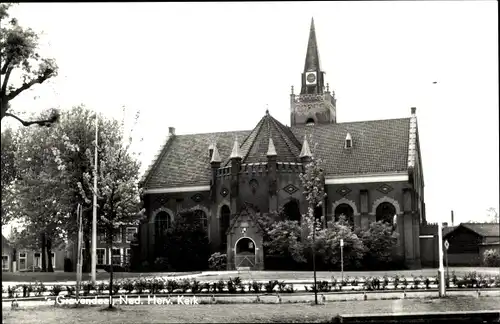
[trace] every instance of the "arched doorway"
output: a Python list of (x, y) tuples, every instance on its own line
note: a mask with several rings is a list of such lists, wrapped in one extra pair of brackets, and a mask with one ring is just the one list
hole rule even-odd
[(335, 221), (338, 221), (341, 215), (345, 216), (345, 218), (347, 221), (351, 226), (355, 223), (353, 217), (354, 213), (353, 209), (349, 204), (343, 203), (336, 207), (334, 213)]
[(220, 216), (219, 220), (220, 224), (220, 249), (222, 253), (227, 253), (227, 237), (226, 233), (230, 225), (230, 210), (228, 206), (224, 204), (221, 208), (220, 212)]
[(256, 249), (255, 242), (250, 238), (246, 237), (242, 237), (236, 242), (235, 247), (235, 263), (236, 269), (246, 268), (250, 269), (254, 267), (256, 263)]
[(376, 222), (381, 221), (385, 223), (393, 224), (394, 218), (396, 214), (396, 209), (392, 203), (388, 202), (382, 202), (377, 206), (376, 211)]
[(162, 250), (165, 243), (165, 239), (167, 235), (167, 231), (171, 226), (171, 218), (169, 214), (165, 211), (161, 211), (156, 214), (154, 221), (155, 227), (155, 246), (157, 250), (157, 255), (159, 255)]
[(301, 221), (301, 217), (299, 205), (297, 200), (293, 199), (284, 205), (283, 210), (283, 211), (285, 215), (288, 220), (297, 221), (300, 225)]
[(322, 206), (316, 206), (314, 210), (314, 214), (315, 220), (323, 225), (321, 217), (323, 216), (323, 210)]

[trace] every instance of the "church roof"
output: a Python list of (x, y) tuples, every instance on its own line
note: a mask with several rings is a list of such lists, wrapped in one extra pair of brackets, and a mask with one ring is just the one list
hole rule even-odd
[[(322, 160), (322, 164), (327, 175), (343, 175), (400, 171), (408, 171), (408, 157), (410, 122), (410, 118), (339, 123), (311, 126), (303, 125), (290, 128), (297, 138), (302, 138), (306, 135), (313, 155)], [(352, 136), (352, 147), (346, 149), (345, 142), (347, 132)]]
[[(327, 176), (399, 171), (408, 171), (408, 159), (410, 124), (410, 118), (339, 123), (309, 126), (305, 125), (286, 127), (267, 113), (252, 131), (243, 131), (197, 134), (171, 136), (149, 172), (145, 175), (144, 188), (149, 189), (209, 185), (211, 173), (208, 147), (215, 142), (224, 165), (228, 163), (236, 136), (240, 142), (242, 163), (266, 162), (270, 136), (272, 138), (277, 154), (277, 162), (297, 162), (302, 146), (301, 140), (306, 136), (312, 152), (315, 157), (321, 158), (324, 169)], [(345, 139), (348, 132), (352, 138), (352, 147), (345, 149)]]
[(318, 47), (316, 37), (315, 27), (314, 23), (314, 19), (312, 17), (311, 22), (310, 30), (307, 49), (305, 64), (304, 67), (304, 71), (313, 71), (320, 70), (320, 63)]
[[(250, 163), (267, 162), (267, 155), (269, 148), (269, 140), (271, 137), (275, 150), (277, 154), (277, 158), (279, 162), (300, 162), (299, 158), (301, 144), (288, 127), (283, 125), (266, 111), (265, 115), (256, 126), (244, 140), (241, 144), (242, 163)], [(226, 165), (229, 165), (229, 159), (226, 159)]]

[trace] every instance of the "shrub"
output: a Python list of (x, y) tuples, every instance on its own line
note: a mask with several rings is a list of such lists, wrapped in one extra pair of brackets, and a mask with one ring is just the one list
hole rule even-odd
[(266, 291), (266, 292), (271, 293), (273, 292), (274, 288), (278, 285), (278, 281), (276, 280), (272, 281), (270, 281), (264, 285), (264, 287)]
[(426, 278), (424, 281), (426, 289), (429, 289), (430, 288), (430, 284), (431, 282), (429, 278)]
[(121, 289), (122, 283), (118, 281), (113, 283), (112, 290), (113, 294), (118, 294), (119, 290)]
[(36, 287), (36, 295), (39, 296), (40, 296), (47, 291), (47, 289), (43, 283), (39, 283)]
[(106, 286), (104, 282), (102, 282), (98, 284), (96, 288), (96, 291), (98, 295), (102, 294), (104, 291)]
[(68, 296), (72, 296), (75, 295), (76, 288), (71, 286), (66, 286), (67, 294)]
[(417, 277), (413, 277), (413, 284), (414, 282), (413, 288), (416, 289), (418, 288), (421, 282), (421, 278)]
[(285, 285), (284, 281), (280, 282), (278, 284), (278, 291), (282, 293), (286, 291), (286, 283)]
[(57, 285), (53, 285), (51, 290), (51, 294), (54, 296), (58, 296), (59, 294), (62, 290), (61, 286)]
[(148, 288), (150, 292), (150, 293), (155, 294), (160, 292), (165, 288), (165, 284), (162, 278), (154, 278), (150, 281), (149, 282)]
[(168, 258), (164, 257), (159, 257), (155, 259), (154, 264), (154, 270), (162, 272), (163, 271), (170, 271), (171, 269), (171, 267), (168, 261)]
[(225, 270), (227, 267), (227, 256), (228, 255), (217, 252), (212, 254), (208, 260), (208, 265), (210, 270), (220, 271), (221, 270)]
[(206, 282), (202, 284), (200, 290), (201, 291), (206, 290), (207, 293), (210, 292), (210, 284)]
[(334, 290), (338, 290), (337, 289), (338, 282), (336, 278), (332, 276), (331, 282), (331, 286)]
[(233, 279), (230, 278), (227, 283), (228, 292), (231, 293), (236, 293), (237, 289), (237, 286), (233, 280)]
[(8, 298), (14, 298), (14, 294), (16, 290), (16, 287), (14, 286), (8, 286), (7, 290), (8, 294)]
[(123, 285), (123, 289), (129, 294), (131, 294), (134, 290), (135, 285), (133, 281), (129, 279), (125, 281), (124, 281)]
[(386, 269), (390, 267), (390, 264), (393, 260), (393, 250), (397, 243), (397, 233), (393, 231), (393, 225), (380, 221), (371, 223), (367, 231), (360, 231), (359, 235), (365, 247), (366, 254), (364, 255), (363, 264), (366, 265), (372, 269)]
[(257, 293), (259, 293), (260, 292), (262, 287), (262, 283), (254, 281), (251, 284), (252, 290)]
[(216, 287), (217, 292), (221, 293), (224, 292), (225, 284), (226, 283), (222, 280), (220, 280), (215, 283), (214, 282), (215, 289)]
[[(141, 278), (140, 278), (136, 280), (133, 287), (137, 294), (141, 294), (148, 288), (148, 284), (145, 279)], [(131, 288), (129, 285), (127, 288)]]
[(317, 282), (317, 288), (319, 292), (327, 292), (331, 290), (331, 287), (328, 281), (319, 281), (321, 282)]
[(387, 275), (384, 275), (383, 280), (383, 289), (387, 289), (387, 287), (389, 283), (389, 279)]
[(191, 284), (191, 292), (194, 294), (198, 293), (202, 290), (200, 282), (195, 279), (194, 278)]
[(400, 283), (400, 279), (398, 275), (397, 274), (394, 278), (394, 288), (397, 289)]
[(176, 280), (168, 279), (166, 284), (166, 288), (168, 293), (172, 293), (177, 289), (179, 288), (179, 285), (177, 281)]
[(90, 291), (95, 289), (95, 287), (92, 283), (92, 282), (89, 281), (89, 282), (84, 283), (83, 286), (83, 292), (84, 296), (90, 295)]
[(489, 249), (489, 250), (484, 251), (483, 256), (483, 261), (485, 266), (490, 267), (500, 267), (500, 250)]
[(182, 293), (186, 293), (187, 291), (191, 289), (191, 284), (190, 280), (186, 278), (182, 280), (179, 286), (179, 290), (180, 289)]

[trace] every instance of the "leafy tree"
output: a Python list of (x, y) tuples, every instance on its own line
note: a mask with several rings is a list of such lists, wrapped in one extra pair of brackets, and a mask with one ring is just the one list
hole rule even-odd
[(169, 266), (178, 271), (183, 271), (202, 270), (207, 269), (210, 255), (209, 245), (207, 233), (200, 223), (195, 217), (195, 212), (188, 210), (179, 213), (176, 217), (175, 221), (162, 237), (163, 241), (160, 248), (163, 253), (160, 257), (165, 257), (168, 261)]
[(343, 239), (344, 243), (343, 250), (343, 257), (344, 267), (349, 268), (356, 268), (360, 266), (365, 252), (365, 247), (362, 240), (351, 230), (351, 227), (345, 217), (341, 216), (338, 221), (330, 221), (327, 227), (317, 231), (316, 240), (314, 244), (314, 249), (310, 248), (311, 241), (308, 241), (309, 245), (306, 249), (309, 259), (312, 258), (311, 254), (314, 250), (322, 261), (324, 266), (331, 268), (339, 268), (342, 261), (341, 256), (340, 240)]
[(1, 215), (2, 225), (5, 225), (9, 223), (13, 216), (9, 208), (12, 203), (12, 201), (15, 197), (14, 190), (14, 183), (17, 177), (17, 170), (15, 165), (16, 143), (17, 138), (15, 133), (11, 128), (2, 129), (1, 138), (1, 173), (2, 193)]
[(499, 215), (496, 209), (492, 207), (491, 207), (487, 209), (488, 218), (488, 222), (495, 223), (499, 223)]
[(398, 235), (393, 229), (393, 225), (381, 221), (371, 223), (368, 229), (364, 231), (360, 231), (360, 235), (363, 242), (366, 247), (366, 251), (365, 260), (366, 264), (370, 266), (370, 268), (388, 266), (393, 259), (393, 255), (394, 249), (397, 243)]
[(286, 220), (284, 221), (274, 222), (267, 230), (268, 239), (264, 241), (264, 244), (270, 254), (275, 255), (280, 255), (286, 257), (290, 257), (297, 262), (305, 262), (303, 250), (303, 246), (300, 241), (301, 234), (302, 230), (297, 221)]
[(304, 215), (304, 222), (309, 233), (307, 239), (312, 243), (312, 255), (314, 278), (315, 304), (317, 304), (316, 273), (316, 254), (315, 250), (316, 238), (316, 233), (319, 228), (320, 230), (324, 219), (318, 220), (315, 216), (315, 210), (317, 207), (321, 207), (326, 196), (324, 189), (324, 176), (322, 168), (320, 166), (321, 160), (311, 157), (311, 161), (305, 166), (305, 172), (300, 174), (300, 178), (304, 190), (304, 194), (308, 204), (308, 211), (306, 215)]
[[(32, 121), (25, 121), (9, 111), (11, 101), (23, 92), (31, 88), (37, 84), (41, 84), (47, 80), (57, 75), (58, 67), (53, 59), (42, 58), (38, 51), (38, 34), (30, 28), (24, 28), (19, 25), (17, 19), (9, 17), (8, 11), (13, 3), (0, 3), (0, 74), (2, 78), (2, 84), (0, 90), (0, 120), (7, 116), (11, 116), (19, 121), (25, 126), (29, 126), (34, 124), (48, 126), (58, 120), (59, 116), (58, 111), (53, 111), (53, 114), (44, 118)], [(17, 75), (20, 77), (21, 85), (15, 86), (12, 77)]]

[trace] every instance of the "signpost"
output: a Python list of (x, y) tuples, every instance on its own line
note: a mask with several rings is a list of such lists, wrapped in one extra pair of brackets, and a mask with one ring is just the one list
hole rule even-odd
[(343, 262), (343, 250), (344, 242), (342, 238), (340, 240), (341, 256), (341, 286), (343, 282), (343, 271), (344, 273), (343, 267), (344, 269)]
[(444, 245), (445, 249), (444, 254), (445, 252), (446, 273), (447, 281), (450, 280), (449, 274), (448, 257), (448, 252), (447, 252), (449, 248), (449, 242), (446, 240), (445, 239)]

